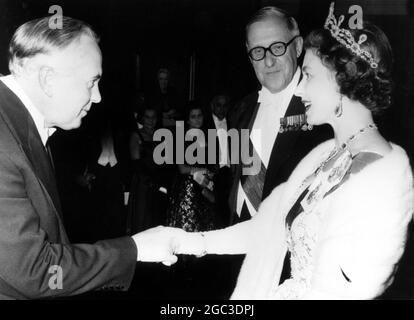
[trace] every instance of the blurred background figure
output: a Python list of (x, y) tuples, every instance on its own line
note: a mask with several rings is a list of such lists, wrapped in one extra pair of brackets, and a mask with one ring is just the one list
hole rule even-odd
[(153, 140), (153, 134), (157, 127), (158, 118), (156, 110), (145, 106), (141, 119), (138, 119), (141, 124), (139, 129), (134, 130), (131, 134), (129, 142), (129, 148), (130, 158), (132, 162), (132, 177), (128, 207), (128, 211), (127, 230), (128, 234), (134, 234), (138, 230), (144, 230), (164, 223), (167, 200), (167, 191), (169, 188), (169, 179), (164, 165), (159, 165), (154, 162), (153, 157), (153, 153), (154, 149), (159, 142)]
[(160, 123), (160, 126), (165, 127), (175, 127), (175, 121), (180, 118), (181, 112), (181, 105), (176, 89), (171, 85), (170, 80), (170, 71), (165, 68), (160, 68), (157, 73), (157, 85), (156, 89), (149, 93), (148, 97), (148, 101), (147, 105), (153, 108), (157, 111), (158, 118)]
[(97, 114), (91, 127), (92, 129), (87, 147), (87, 154), (88, 162), (83, 175), (88, 178), (91, 202), (93, 208), (96, 234), (95, 235), (96, 240), (103, 238), (115, 238), (126, 234), (126, 209), (125, 205), (124, 192), (129, 184), (129, 162), (126, 133), (125, 129), (115, 122), (108, 109), (102, 107)]
[[(203, 152), (204, 156), (204, 163), (190, 164), (187, 156), (184, 164), (177, 164), (178, 172), (169, 198), (166, 225), (181, 228), (187, 231), (205, 231), (217, 228), (220, 224), (216, 208), (216, 201), (214, 189), (214, 177), (217, 166), (207, 164), (208, 151), (207, 146), (207, 135), (205, 124), (205, 117), (202, 107), (196, 102), (191, 102), (187, 109), (186, 124), (187, 128), (185, 136), (185, 151), (193, 143), (197, 144), (198, 151)], [(221, 272), (216, 266), (212, 258), (208, 257), (197, 260), (191, 256), (180, 256), (177, 264), (170, 269), (170, 278), (167, 287), (167, 296), (188, 299), (198, 299), (212, 297), (218, 297), (218, 291), (216, 287), (220, 282), (217, 277)], [(198, 129), (197, 132), (191, 129)]]
[(214, 187), (216, 202), (217, 213), (220, 225), (223, 227), (228, 226), (230, 221), (230, 212), (228, 203), (229, 191), (231, 187), (230, 156), (230, 143), (227, 132), (232, 127), (228, 118), (228, 114), (230, 107), (230, 97), (224, 93), (219, 93), (212, 98), (210, 103), (209, 110), (205, 121), (207, 129), (215, 130), (216, 138), (215, 162), (216, 166), (214, 180)]
[[(187, 111), (186, 124), (188, 128), (186, 132), (185, 150), (193, 143), (197, 144), (198, 151), (203, 152), (204, 156), (203, 163), (189, 164), (186, 156), (185, 164), (177, 164), (178, 171), (171, 193), (167, 213), (167, 225), (182, 228), (185, 230), (204, 231), (213, 229), (215, 224), (214, 204), (215, 200), (213, 189), (214, 165), (207, 165), (207, 158), (208, 152), (205, 138), (207, 137), (204, 125), (204, 116), (202, 108), (195, 103), (191, 103)], [(197, 129), (196, 131), (190, 129)]]

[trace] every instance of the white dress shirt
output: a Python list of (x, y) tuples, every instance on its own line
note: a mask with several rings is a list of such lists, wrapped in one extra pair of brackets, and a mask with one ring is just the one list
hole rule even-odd
[(100, 156), (98, 160), (98, 164), (102, 166), (110, 165), (110, 167), (114, 167), (117, 163), (117, 159), (114, 151), (113, 140), (112, 135), (108, 134), (101, 138), (101, 144), (102, 150)]
[[(263, 164), (267, 169), (272, 150), (280, 128), (280, 118), (284, 117), (290, 102), (297, 86), (298, 85), (301, 72), (300, 68), (298, 67), (291, 81), (287, 87), (281, 91), (273, 95), (267, 88), (263, 87), (259, 92), (258, 102), (260, 104), (252, 129), (250, 137), (253, 145), (261, 159)], [(245, 201), (251, 215), (254, 216), (257, 212), (247, 197), (242, 187), (241, 182), (239, 182), (237, 197), (237, 205), (236, 210), (238, 215), (240, 216), (244, 200)]]
[(214, 114), (212, 114), (212, 115), (215, 125), (219, 142), (220, 154), (219, 164), (221, 168), (230, 164), (228, 152), (228, 135), (227, 130), (228, 130), (226, 118), (224, 118), (221, 120), (217, 119), (219, 118)]
[(45, 119), (41, 112), (36, 108), (27, 95), (20, 86), (15, 79), (13, 75), (7, 75), (9, 76), (0, 77), (0, 80), (18, 97), (26, 108), (33, 120), (38, 131), (43, 144), (46, 146), (47, 140), (56, 130), (55, 128), (45, 127)]

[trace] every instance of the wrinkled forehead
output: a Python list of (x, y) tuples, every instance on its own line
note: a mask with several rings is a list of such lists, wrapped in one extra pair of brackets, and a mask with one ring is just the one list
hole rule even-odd
[(277, 41), (287, 42), (290, 40), (292, 33), (288, 28), (286, 21), (281, 17), (276, 16), (272, 16), (262, 20), (258, 21), (251, 24), (247, 32), (247, 45), (251, 47), (267, 45)]

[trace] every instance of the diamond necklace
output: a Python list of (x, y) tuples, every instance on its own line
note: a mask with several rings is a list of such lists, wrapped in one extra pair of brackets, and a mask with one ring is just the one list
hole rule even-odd
[(316, 172), (317, 173), (324, 167), (327, 162), (333, 158), (340, 152), (345, 150), (350, 153), (350, 150), (347, 148), (349, 143), (351, 142), (357, 137), (364, 133), (368, 130), (377, 130), (377, 126), (373, 123), (371, 123), (366, 126), (350, 136), (344, 143), (342, 143), (340, 147), (335, 146), (335, 147), (330, 153), (327, 158), (323, 161), (319, 167)]
[(368, 125), (361, 129), (357, 132), (349, 137), (345, 142), (341, 144), (340, 149), (343, 150), (347, 148), (350, 142), (351, 142), (357, 137), (361, 135), (366, 132), (367, 132), (368, 129), (375, 130), (377, 130), (378, 129), (376, 125), (373, 123), (368, 124)]

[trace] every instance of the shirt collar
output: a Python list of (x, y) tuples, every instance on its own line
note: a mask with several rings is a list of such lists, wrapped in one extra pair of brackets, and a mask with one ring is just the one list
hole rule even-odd
[(224, 123), (226, 122), (226, 118), (224, 117), (221, 121), (213, 112), (212, 116), (215, 123)]
[(0, 80), (19, 98), (31, 116), (33, 120), (41, 138), (43, 145), (46, 145), (48, 138), (57, 130), (54, 128), (49, 128), (45, 126), (45, 118), (41, 113), (34, 105), (30, 99), (20, 86), (15, 79), (13, 75), (7, 75), (9, 76), (0, 77)]

